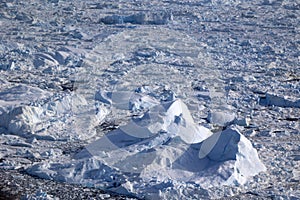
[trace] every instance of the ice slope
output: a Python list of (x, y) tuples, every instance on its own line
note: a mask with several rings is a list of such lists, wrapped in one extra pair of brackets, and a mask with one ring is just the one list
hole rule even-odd
[[(247, 139), (234, 127), (229, 127), (224, 131), (213, 133), (206, 128), (195, 123), (186, 105), (181, 100), (177, 99), (173, 101), (153, 106), (142, 116), (133, 119), (127, 124), (109, 132), (99, 139), (86, 146), (84, 150), (75, 155), (72, 161), (68, 163), (47, 163), (35, 165), (27, 170), (28, 173), (44, 178), (104, 188), (121, 194), (132, 195), (142, 198), (146, 197), (152, 199), (161, 198), (168, 193), (164, 184), (174, 185), (172, 189), (181, 186), (184, 190), (188, 183), (192, 183), (193, 187), (207, 188), (225, 185), (244, 185), (249, 178), (261, 172), (266, 170), (251, 142)], [(183, 193), (179, 193), (172, 198), (189, 198)]]

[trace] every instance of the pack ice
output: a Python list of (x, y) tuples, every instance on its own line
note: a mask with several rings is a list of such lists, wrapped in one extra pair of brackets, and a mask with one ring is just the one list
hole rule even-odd
[(195, 123), (187, 107), (181, 99), (175, 99), (171, 101), (154, 104), (144, 113), (137, 117), (133, 117), (127, 124), (109, 132), (99, 139), (91, 143), (67, 162), (37, 164), (27, 169), (28, 173), (44, 178), (96, 187), (127, 195), (133, 195), (137, 197), (153, 199), (162, 198), (181, 198), (194, 196), (197, 191), (202, 194), (205, 189), (227, 185), (243, 185), (251, 177), (266, 169), (260, 160), (256, 151), (249, 140), (242, 135), (235, 126), (231, 126), (220, 132), (213, 133), (208, 129)]

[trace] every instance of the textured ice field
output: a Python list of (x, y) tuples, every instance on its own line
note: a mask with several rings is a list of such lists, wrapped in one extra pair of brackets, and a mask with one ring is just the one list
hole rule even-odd
[[(25, 177), (24, 173), (57, 182), (66, 182), (124, 195), (128, 197), (156, 199), (229, 198), (273, 198), (300, 199), (299, 181), (300, 177), (300, 148), (299, 144), (300, 114), (300, 37), (299, 32), (300, 4), (296, 1), (241, 1), (114, 1), (110, 2), (80, 1), (67, 2), (63, 1), (18, 1), (0, 2), (0, 143), (0, 169)], [(39, 187), (29, 192), (20, 186), (18, 196), (37, 192)], [(0, 188), (11, 193), (12, 187), (4, 185)], [(65, 198), (54, 192), (49, 192), (52, 196)], [(36, 184), (42, 180), (32, 179)], [(46, 194), (38, 192), (35, 196)]]

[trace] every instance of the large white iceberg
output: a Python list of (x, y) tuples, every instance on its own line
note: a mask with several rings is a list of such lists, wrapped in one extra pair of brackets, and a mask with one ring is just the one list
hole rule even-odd
[[(221, 132), (213, 133), (208, 129), (195, 123), (186, 105), (180, 100), (176, 99), (174, 101), (154, 106), (142, 116), (133, 119), (126, 125), (107, 133), (103, 137), (87, 146), (84, 150), (75, 155), (69, 163), (48, 163), (36, 165), (26, 170), (31, 174), (45, 178), (93, 186), (125, 194), (133, 194), (139, 197), (156, 198), (163, 197), (167, 191), (165, 187), (187, 187), (187, 184), (194, 184), (204, 188), (226, 185), (240, 185), (245, 184), (248, 178), (266, 169), (263, 163), (259, 160), (257, 152), (253, 147), (250, 141), (243, 136), (237, 129), (231, 127)], [(178, 198), (189, 193), (178, 192)]]

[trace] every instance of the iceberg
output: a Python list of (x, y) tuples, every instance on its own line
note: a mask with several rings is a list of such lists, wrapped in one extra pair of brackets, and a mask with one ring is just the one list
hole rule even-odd
[[(185, 187), (189, 184), (197, 185), (201, 188), (207, 188), (226, 185), (244, 185), (249, 178), (267, 169), (260, 160), (256, 151), (249, 140), (241, 134), (235, 126), (231, 126), (221, 132), (213, 133), (208, 129), (195, 123), (186, 105), (179, 98), (173, 101), (161, 103), (152, 107), (141, 116), (134, 118), (127, 124), (109, 132), (99, 139), (86, 146), (82, 151), (78, 153), (67, 163), (50, 163), (38, 164), (28, 168), (27, 173), (44, 178), (96, 187), (123, 194), (152, 199), (164, 197), (167, 187)], [(178, 192), (178, 198), (188, 194)]]

